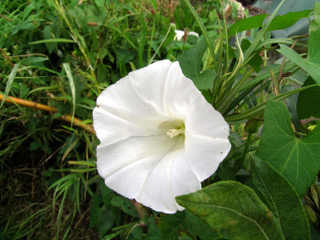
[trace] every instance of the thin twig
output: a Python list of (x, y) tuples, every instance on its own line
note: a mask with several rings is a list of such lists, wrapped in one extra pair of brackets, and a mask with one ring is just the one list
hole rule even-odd
[[(280, 68), (280, 70), (278, 78), (278, 83), (280, 86), (280, 82), (283, 77), (283, 73), (284, 65), (287, 59), (285, 56), (284, 59), (282, 61)], [(297, 43), (299, 39), (296, 39), (292, 45), (291, 48), (292, 50), (296, 44)]]
[(37, 53), (30, 53), (32, 54), (27, 54), (19, 55), (9, 56), (9, 58), (14, 58), (23, 57), (38, 56), (42, 56), (48, 59), (50, 58), (47, 56), (48, 55)]
[(1, 14), (0, 13), (0, 17), (1, 17), (11, 22), (13, 22), (13, 20)]
[(301, 125), (304, 125), (310, 122), (315, 121), (320, 121), (320, 118), (311, 118), (309, 119), (303, 119), (299, 121)]
[[(45, 111), (55, 113), (59, 111), (53, 107), (46, 105), (30, 101), (28, 101), (23, 99), (10, 97), (8, 96), (9, 97), (5, 98), (5, 102), (18, 104), (19, 105), (37, 109)], [(73, 118), (73, 123), (77, 126), (95, 135), (95, 131), (92, 126), (93, 125), (85, 124), (81, 124), (82, 120), (78, 118)], [(60, 119), (67, 122), (72, 122), (72, 116), (70, 115), (64, 115), (59, 118)], [(4, 98), (4, 96), (0, 94), (0, 100), (1, 102)]]
[(11, 61), (9, 57), (7, 55), (5, 51), (1, 48), (0, 49), (0, 50), (5, 59), (9, 62), (12, 67), (14, 67), (14, 65)]
[(78, 225), (80, 224), (84, 217), (89, 211), (91, 208), (92, 207), (88, 207), (88, 209), (83, 213), (78, 221), (75, 225), (74, 230), (77, 229)]

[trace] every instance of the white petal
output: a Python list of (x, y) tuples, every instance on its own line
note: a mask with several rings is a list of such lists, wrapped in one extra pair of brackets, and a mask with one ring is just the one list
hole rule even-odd
[(186, 194), (197, 191), (201, 189), (201, 185), (200, 181), (188, 165), (185, 154), (185, 151), (180, 151), (179, 154), (175, 158), (172, 164), (171, 175), (172, 187), (174, 196), (178, 196)]
[(131, 81), (129, 77), (125, 77), (109, 87), (101, 93), (97, 100), (97, 106), (93, 112), (94, 128), (96, 129), (97, 135), (101, 142), (107, 141), (111, 144), (114, 142), (133, 136), (158, 135), (161, 131), (154, 126), (158, 126), (162, 122), (168, 120), (168, 118), (163, 116), (156, 112), (154, 108), (149, 104), (143, 101), (132, 86)]
[[(176, 155), (183, 156), (183, 142), (178, 143), (179, 138), (175, 139), (171, 139), (166, 136), (157, 136), (155, 137), (148, 137), (136, 138), (132, 137), (122, 142), (107, 146), (99, 146), (97, 152), (98, 161), (97, 165), (99, 173), (105, 180), (106, 185), (118, 193), (128, 198), (135, 199), (139, 202), (156, 210), (168, 213), (173, 213), (182, 208), (177, 205), (171, 184), (172, 184), (171, 175), (172, 162), (176, 159)], [(194, 189), (191, 184), (187, 189)], [(189, 170), (192, 180), (192, 172)], [(199, 181), (194, 177), (197, 181), (199, 186)], [(196, 191), (200, 187), (197, 186)]]
[(228, 138), (229, 134), (229, 127), (227, 123), (219, 112), (214, 109), (204, 98), (201, 94), (190, 106), (186, 114), (185, 126), (187, 131), (193, 134), (211, 137), (216, 138)]
[(176, 36), (176, 38), (179, 42), (181, 40), (185, 33), (184, 31), (180, 30), (175, 30)]
[(160, 212), (173, 213), (184, 209), (176, 203), (175, 197), (179, 195), (186, 194), (197, 191), (201, 188), (200, 182), (185, 162), (183, 137), (175, 139), (171, 139), (166, 136), (158, 136), (156, 137), (145, 137), (141, 139), (131, 138), (119, 143), (105, 147), (100, 145), (97, 152), (99, 173), (105, 180), (106, 185), (118, 193), (128, 198), (135, 199), (142, 204)]
[[(148, 171), (152, 168), (168, 153), (175, 143), (175, 141), (162, 134), (161, 136), (139, 137), (131, 137), (125, 140), (109, 145), (100, 144), (97, 149), (97, 166), (99, 174), (105, 179), (111, 178), (114, 175), (121, 177), (123, 171), (128, 171), (131, 167), (134, 174), (137, 174), (137, 178), (143, 177), (144, 172)], [(118, 183), (114, 180), (114, 184), (109, 187), (127, 197), (134, 198), (135, 196), (131, 194), (127, 194), (126, 191), (133, 191), (133, 189), (122, 189), (122, 184)], [(137, 185), (140, 190), (142, 182)], [(111, 184), (112, 180), (108, 180)], [(122, 175), (125, 179), (126, 176)], [(137, 190), (135, 194), (138, 194)]]
[(227, 155), (231, 147), (230, 143), (228, 139), (216, 138), (205, 137), (197, 135), (190, 135), (186, 133), (186, 139), (185, 143), (186, 155), (187, 162), (192, 170), (196, 175), (201, 182), (211, 176), (217, 169), (219, 165), (222, 161)]
[(143, 187), (140, 192), (136, 199), (136, 200), (144, 205), (149, 207), (159, 212), (172, 213), (176, 212), (178, 209), (178, 207), (174, 197), (172, 188), (170, 175), (172, 163), (174, 156), (172, 156), (172, 152), (169, 152), (152, 170), (149, 174), (147, 179), (144, 183)]
[(195, 32), (191, 31), (192, 32), (188, 32), (188, 35), (194, 36), (198, 38), (199, 38), (199, 34)]
[(185, 124), (186, 128), (185, 135), (186, 140), (185, 145), (187, 162), (194, 173), (195, 173), (201, 182), (210, 176), (215, 172), (219, 165), (229, 152), (231, 145), (228, 139), (229, 131), (228, 125), (220, 113), (215, 110), (201, 95), (190, 107), (187, 112)]
[[(140, 193), (135, 200), (159, 212), (174, 213), (178, 210), (182, 210), (184, 209), (175, 202), (175, 197), (183, 194), (187, 194), (199, 190), (201, 186), (200, 182), (187, 165), (185, 159), (183, 147), (184, 143), (180, 142), (165, 156), (149, 174)], [(183, 141), (182, 137), (179, 141)]]
[(184, 119), (187, 110), (190, 104), (192, 104), (201, 94), (192, 81), (184, 76), (180, 67), (179, 62), (174, 62), (172, 63), (168, 60), (163, 60), (150, 65), (149, 66), (130, 73), (129, 75), (132, 80), (132, 83), (143, 100), (148, 103), (159, 113), (166, 116), (178, 119)]

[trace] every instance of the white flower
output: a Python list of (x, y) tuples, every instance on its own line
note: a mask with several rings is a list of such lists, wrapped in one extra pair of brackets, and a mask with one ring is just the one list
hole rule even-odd
[(180, 30), (175, 30), (176, 35), (175, 38), (179, 41), (184, 37), (185, 33), (184, 31)]
[(201, 189), (201, 182), (207, 178), (215, 172), (219, 164), (226, 156), (230, 149), (230, 144), (228, 139), (229, 131), (228, 125), (223, 118), (204, 98), (191, 80), (184, 76), (178, 62), (172, 63), (168, 60), (163, 60), (131, 73), (103, 91), (97, 100), (97, 106), (93, 112), (94, 127), (100, 142), (97, 151), (97, 166), (99, 174), (105, 179), (105, 184), (118, 193), (128, 198), (133, 199), (157, 211), (168, 213), (174, 213), (178, 210), (184, 209), (175, 202), (175, 196), (191, 193)]
[[(185, 33), (184, 31), (180, 30), (175, 30), (176, 35), (175, 38), (176, 39), (179, 41), (184, 37)], [(187, 35), (195, 36), (195, 37), (199, 38), (199, 34), (195, 32), (188, 32)]]

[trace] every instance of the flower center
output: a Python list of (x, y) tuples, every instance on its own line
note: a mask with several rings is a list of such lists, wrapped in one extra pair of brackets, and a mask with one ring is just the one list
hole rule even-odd
[(168, 136), (171, 138), (173, 138), (179, 136), (184, 136), (185, 130), (185, 126), (183, 121), (181, 120), (170, 120), (163, 122), (157, 127), (163, 129), (167, 136)]
[(178, 129), (169, 129), (166, 134), (171, 138), (173, 138), (181, 134), (182, 135), (184, 135), (185, 129), (186, 128), (182, 128)]

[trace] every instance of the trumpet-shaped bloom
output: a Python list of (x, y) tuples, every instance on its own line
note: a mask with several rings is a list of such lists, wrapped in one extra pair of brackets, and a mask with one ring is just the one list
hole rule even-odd
[(133, 199), (157, 211), (168, 213), (174, 213), (178, 210), (184, 209), (175, 202), (175, 196), (191, 193), (201, 189), (201, 182), (207, 178), (215, 172), (219, 164), (226, 156), (230, 149), (230, 143), (228, 139), (229, 131), (228, 125), (221, 115), (208, 103), (195, 86), (192, 81), (184, 76), (178, 62), (163, 60), (131, 73), (103, 91), (97, 100), (97, 105), (93, 112), (94, 127), (101, 144), (97, 148), (97, 166), (99, 174), (105, 179), (105, 184), (118, 193), (128, 198)]

